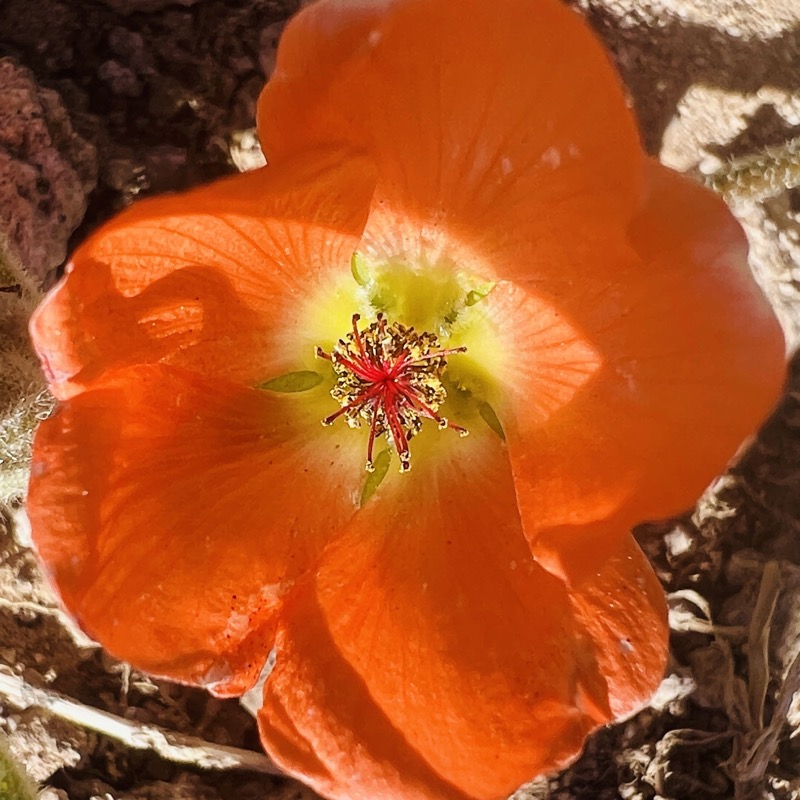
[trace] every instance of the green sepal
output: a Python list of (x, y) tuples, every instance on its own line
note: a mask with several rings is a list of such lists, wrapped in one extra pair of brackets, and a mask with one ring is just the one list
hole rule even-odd
[(380, 452), (376, 457), (373, 463), (373, 471), (369, 472), (365, 481), (360, 500), (360, 505), (363, 507), (375, 493), (386, 476), (390, 466), (391, 458), (390, 451), (387, 449)]
[(488, 402), (482, 402), (479, 406), (479, 413), (481, 417), (488, 426), (493, 431), (505, 442), (505, 434), (501, 423), (493, 407)]
[(350, 264), (353, 277), (358, 284), (363, 287), (366, 287), (369, 282), (369, 274), (366, 259), (358, 251), (354, 251), (352, 255)]
[(487, 296), (495, 286), (495, 282), (487, 282), (482, 284), (475, 289), (469, 291), (466, 296), (465, 303), (466, 307), (471, 307)]
[(283, 374), (258, 385), (259, 389), (282, 393), (296, 393), (309, 390), (319, 385), (323, 380), (323, 376), (314, 371), (306, 370)]

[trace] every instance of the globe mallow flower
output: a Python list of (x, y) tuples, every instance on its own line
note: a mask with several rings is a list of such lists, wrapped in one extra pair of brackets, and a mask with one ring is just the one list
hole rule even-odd
[(37, 434), (28, 505), (36, 548), (66, 608), (108, 651), (151, 673), (232, 697), (251, 688), (273, 653), (258, 720), (263, 744), (276, 763), (327, 797), (351, 800), (501, 798), (527, 779), (570, 762), (592, 730), (643, 706), (663, 676), (667, 646), (664, 598), (653, 572), (628, 531), (641, 520), (675, 514), (690, 505), (770, 410), (783, 380), (784, 344), (779, 327), (748, 270), (744, 236), (720, 200), (644, 156), (624, 94), (605, 53), (578, 15), (554, 0), (319, 0), (297, 15), (285, 31), (274, 75), (261, 96), (258, 123), (269, 166), (178, 195), (138, 202), (86, 240), (32, 321), (32, 336), (60, 406)]

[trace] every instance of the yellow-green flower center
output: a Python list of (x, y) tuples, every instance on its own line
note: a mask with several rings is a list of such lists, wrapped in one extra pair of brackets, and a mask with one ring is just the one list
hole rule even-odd
[[(348, 272), (338, 271), (288, 315), (276, 349), (288, 354), (294, 370), (273, 376), (258, 386), (267, 391), (298, 396), (286, 405), (304, 426), (319, 420), (333, 429), (318, 439), (331, 448), (325, 458), (337, 450), (364, 453), (367, 471), (360, 504), (367, 502), (387, 476), (393, 452), (397, 454), (401, 473), (410, 470), (412, 448), (415, 461), (426, 465), (452, 446), (463, 448), (468, 459), (488, 431), (502, 439), (505, 433), (495, 410), (503, 400), (497, 375), (512, 359), (490, 305), (482, 301), (495, 289), (495, 283), (485, 280), (479, 262), (438, 256), (433, 262), (422, 256), (370, 258), (355, 253)], [(467, 435), (467, 428), (476, 435), (475, 447), (456, 441), (451, 432)], [(353, 429), (339, 438), (335, 430)], [(436, 428), (452, 430), (438, 436)]]

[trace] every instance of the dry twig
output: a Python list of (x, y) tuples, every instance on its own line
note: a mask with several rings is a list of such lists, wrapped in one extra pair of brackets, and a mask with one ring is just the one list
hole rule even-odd
[(242, 769), (266, 774), (281, 775), (281, 771), (264, 755), (251, 751), (216, 744), (201, 739), (172, 732), (153, 725), (143, 725), (85, 705), (50, 690), (33, 687), (20, 676), (0, 670), (0, 695), (18, 709), (26, 709), (33, 706), (43, 709), (60, 718), (90, 729), (121, 742), (134, 749), (151, 750), (163, 758), (174, 762), (183, 763), (206, 769)]

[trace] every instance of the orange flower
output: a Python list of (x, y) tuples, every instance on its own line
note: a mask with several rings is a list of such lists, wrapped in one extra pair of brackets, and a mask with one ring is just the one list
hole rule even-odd
[(743, 235), (720, 200), (644, 158), (622, 91), (604, 53), (577, 15), (554, 0), (318, 0), (290, 23), (258, 116), (269, 167), (178, 196), (138, 203), (88, 239), (32, 322), (33, 337), (61, 406), (37, 433), (29, 509), (37, 548), (67, 608), (109, 651), (150, 672), (233, 696), (253, 685), (274, 646), (276, 656), (259, 717), (264, 747), (279, 764), (330, 798), (501, 798), (526, 779), (572, 760), (590, 730), (642, 706), (658, 684), (665, 664), (666, 626), (661, 587), (628, 530), (640, 521), (687, 508), (769, 410), (783, 379), (783, 339), (747, 268)]

